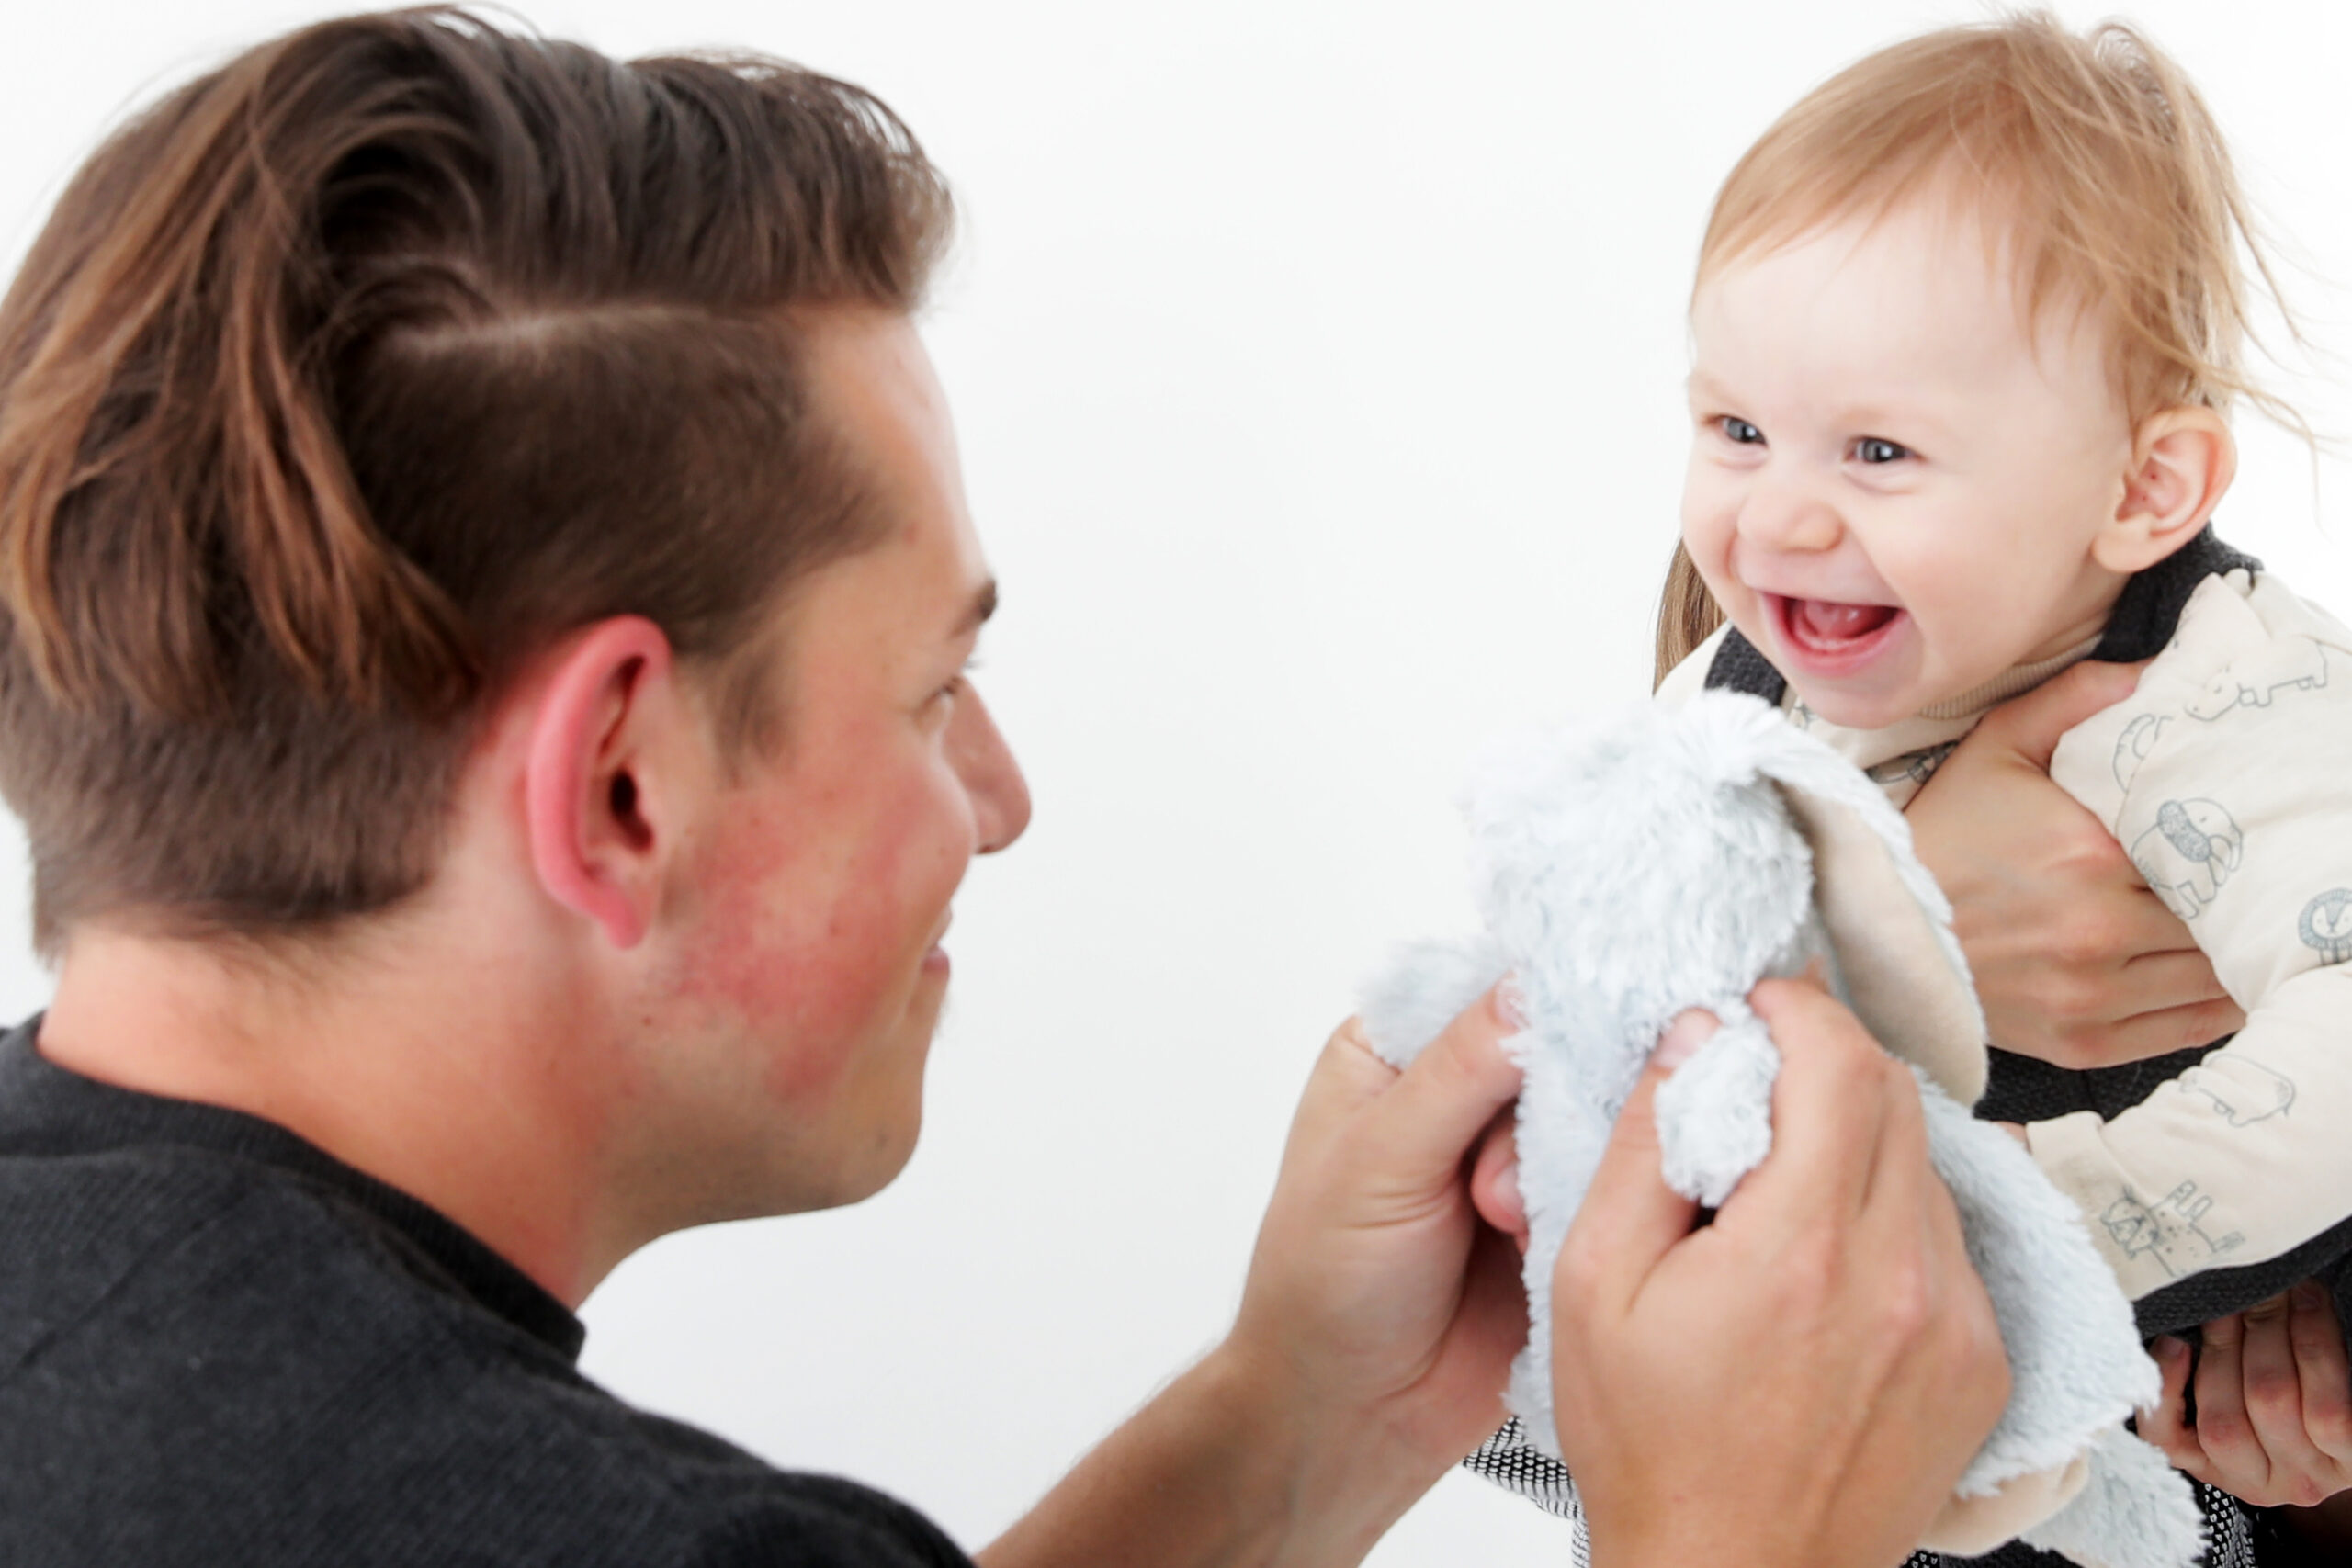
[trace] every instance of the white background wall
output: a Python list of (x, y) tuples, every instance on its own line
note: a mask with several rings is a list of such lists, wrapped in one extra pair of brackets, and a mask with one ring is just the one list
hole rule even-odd
[[(871, 85), (902, 110), (956, 183), (968, 220), (929, 333), (960, 414), (972, 495), (1007, 594), (980, 678), (1032, 775), (1038, 817), (1015, 853), (978, 869), (959, 903), (956, 999), (934, 1056), (924, 1145), (899, 1183), (856, 1211), (683, 1235), (633, 1259), (590, 1303), (589, 1370), (630, 1398), (714, 1427), (785, 1464), (845, 1471), (906, 1495), (978, 1546), (1225, 1325), (1297, 1083), (1383, 943), (1464, 919), (1450, 792), (1474, 743), (1504, 722), (1644, 691), (1656, 581), (1671, 543), (1683, 435), (1681, 302), (1706, 202), (1745, 143), (1804, 88), (1870, 47), (1974, 7), (1856, 0), (1622, 5), (1192, 0), (1182, 6), (955, 0), (538, 0), (532, 20), (616, 52), (729, 42), (786, 53)], [(2333, 283), (2293, 271), (2290, 288), (2337, 352), (2352, 356), (2351, 10), (2294, 0), (2154, 0), (2135, 9), (2209, 93), (2268, 217)], [(12, 8), (0, 103), (0, 248), (20, 253), (66, 171), (127, 103), (322, 6), (266, 0)], [(2352, 463), (2323, 463), (2257, 424), (2223, 526), (2315, 595), (2352, 612)], [(1442, 1486), (1379, 1550), (1382, 1565), (1562, 1560), (1558, 1529), (1523, 1505), (1461, 1477)], [(18, 850), (1, 869), (0, 1002), (28, 1011), (47, 984), (23, 951)], [(2352, 437), (2352, 364), (2295, 389), (2315, 421)]]

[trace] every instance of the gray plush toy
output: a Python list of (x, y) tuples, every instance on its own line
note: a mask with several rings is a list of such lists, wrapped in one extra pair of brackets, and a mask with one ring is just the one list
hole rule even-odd
[(2202, 1523), (2188, 1483), (2121, 1422), (2160, 1389), (2123, 1294), (2093, 1248), (2080, 1216), (2009, 1136), (1967, 1113), (1984, 1085), (1984, 1026), (1941, 893), (1911, 852), (1906, 823), (1863, 774), (1754, 698), (1710, 692), (1676, 712), (1646, 705), (1601, 721), (1530, 735), (1497, 748), (1475, 777), (1466, 806), (1482, 937), (1409, 948), (1366, 990), (1363, 1021), (1377, 1049), (1401, 1066), (1497, 978), (1512, 976), (1527, 1026), (1512, 1043), (1526, 1071), (1518, 1111), (1520, 1179), (1532, 1235), (1524, 1265), (1532, 1331), (1513, 1369), (1506, 1398), (1535, 1449), (1559, 1457), (1551, 1405), (1549, 1280), (1564, 1235), (1594, 1172), (1612, 1121), (1664, 1025), (1686, 1008), (1710, 1009), (1723, 1027), (1659, 1091), (1657, 1112), (1668, 1182), (1700, 1203), (1718, 1205), (1769, 1149), (1776, 1049), (1743, 999), (1758, 980), (1824, 958), (1839, 996), (1920, 1080), (1932, 1158), (1959, 1208), (1970, 1254), (1995, 1305), (2014, 1379), (2010, 1403), (1922, 1546), (1972, 1555), (2016, 1537), (2096, 1568), (2191, 1568), (2202, 1550)]

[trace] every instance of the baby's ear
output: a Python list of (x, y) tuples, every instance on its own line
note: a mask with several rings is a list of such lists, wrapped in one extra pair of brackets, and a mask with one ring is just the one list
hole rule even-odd
[(2094, 541), (2092, 554), (2098, 565), (2125, 576), (2158, 563), (2197, 536), (2235, 476), (2235, 442), (2224, 420), (2214, 409), (2186, 405), (2162, 410), (2143, 421), (2135, 435), (2132, 468), (2126, 475), (2115, 512)]

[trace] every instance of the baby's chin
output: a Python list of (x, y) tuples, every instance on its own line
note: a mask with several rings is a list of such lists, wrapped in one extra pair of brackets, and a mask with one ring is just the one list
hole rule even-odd
[(1832, 724), (1853, 729), (1880, 729), (1903, 721), (1943, 699), (1936, 694), (1914, 694), (1907, 689), (1883, 694), (1866, 694), (1839, 689), (1810, 689), (1807, 683), (1791, 681), (1797, 696), (1811, 714)]
[(1770, 608), (1759, 604), (1751, 613), (1762, 625), (1740, 627), (1753, 644), (1763, 649), (1809, 713), (1833, 724), (1854, 729), (1879, 729), (1911, 717), (1966, 686), (1939, 677), (1951, 672), (1936, 671), (1909, 617), (1903, 616), (1860, 668), (1845, 670), (1833, 678), (1819, 668), (1810, 668), (1804, 652), (1786, 647), (1786, 633), (1771, 622)]
[(1881, 686), (1826, 683), (1790, 676), (1790, 687), (1811, 713), (1831, 723), (1851, 729), (1879, 729), (1901, 723), (1983, 687), (2008, 666), (1997, 665), (1986, 671), (1955, 671), (1949, 669), (1921, 671)]

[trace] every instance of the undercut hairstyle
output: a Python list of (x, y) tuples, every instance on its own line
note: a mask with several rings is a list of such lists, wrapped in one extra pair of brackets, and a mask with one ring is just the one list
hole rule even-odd
[(0, 309), (0, 790), (29, 832), (37, 942), (51, 953), (78, 922), (110, 918), (186, 934), (271, 938), (384, 909), (423, 887), (441, 860), (458, 772), (502, 682), (568, 631), (623, 613), (650, 617), (705, 685), (729, 750), (767, 745), (779, 723), (772, 627), (796, 582), (879, 536), (853, 464), (811, 401), (797, 321), (836, 305), (914, 310), (953, 222), (949, 192), (904, 125), (870, 94), (782, 61), (741, 53), (616, 61), (449, 8), (335, 19), (262, 45), (165, 97), (116, 131), (71, 181)]
[[(1978, 228), (1992, 265), (2011, 267), (2030, 328), (2053, 311), (2079, 312), (2105, 335), (2110, 382), (2133, 425), (2164, 408), (2201, 404), (2223, 412), (2243, 397), (2299, 431), (2302, 422), (2246, 376), (2248, 270), (2279, 298), (2224, 142), (2202, 99), (2177, 65), (2132, 27), (2111, 21), (2078, 37), (2043, 11), (1931, 32), (1870, 55), (1814, 90), (1767, 130), (1724, 180), (1702, 240), (1694, 292), (1724, 266), (1843, 220), (1882, 217), (1915, 200), (1941, 198)], [(1696, 649), (1724, 618), (1679, 545), (1667, 578), (1656, 639), (1657, 681)]]

